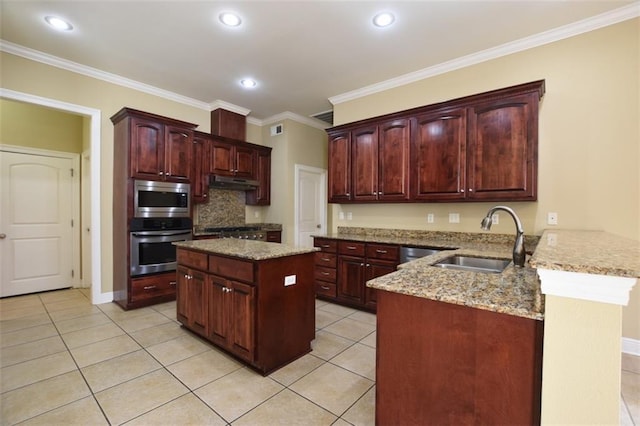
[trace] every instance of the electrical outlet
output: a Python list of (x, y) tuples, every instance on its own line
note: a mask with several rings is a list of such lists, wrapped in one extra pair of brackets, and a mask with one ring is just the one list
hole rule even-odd
[(352, 212), (347, 212), (347, 220), (352, 220), (353, 218)]
[(427, 223), (434, 223), (434, 215), (433, 213), (429, 213), (428, 215), (427, 213)]
[(550, 212), (548, 213), (547, 224), (550, 225), (557, 225), (558, 223), (558, 214), (555, 212)]
[(495, 225), (499, 224), (499, 215), (498, 213), (494, 213), (492, 216), (492, 224)]
[(449, 213), (449, 223), (459, 223), (460, 221), (460, 217), (459, 213)]
[(290, 276), (285, 276), (284, 283), (285, 286), (288, 286), (296, 284), (296, 275), (288, 275)]
[(339, 220), (345, 220), (345, 216), (344, 212), (340, 211), (339, 214)]
[(254, 217), (257, 218), (261, 217), (260, 216), (260, 212), (259, 211), (255, 211), (254, 213)]

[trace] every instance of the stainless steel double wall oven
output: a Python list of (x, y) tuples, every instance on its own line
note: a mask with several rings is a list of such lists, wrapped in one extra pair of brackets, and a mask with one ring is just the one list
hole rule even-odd
[(190, 217), (190, 185), (181, 183), (146, 181), (136, 180), (134, 187), (134, 217), (130, 223), (130, 273), (132, 277), (176, 270), (176, 249), (172, 242), (192, 240), (192, 221)]

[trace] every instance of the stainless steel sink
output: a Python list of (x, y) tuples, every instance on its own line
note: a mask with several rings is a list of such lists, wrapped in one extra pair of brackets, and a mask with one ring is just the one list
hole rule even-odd
[(405, 246), (400, 247), (400, 263), (404, 263), (427, 256), (433, 255), (438, 253), (444, 250), (451, 250), (449, 249), (440, 248), (432, 247), (423, 247)]
[(433, 265), (437, 267), (475, 272), (490, 273), (501, 273), (512, 261), (508, 259), (496, 259), (475, 257), (456, 255), (444, 259)]

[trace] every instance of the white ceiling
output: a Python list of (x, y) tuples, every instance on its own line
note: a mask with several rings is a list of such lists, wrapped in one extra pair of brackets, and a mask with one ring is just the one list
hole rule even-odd
[[(288, 111), (306, 117), (332, 109), (330, 98), (335, 102), (350, 93), (414, 74), (473, 57), (488, 50), (497, 51), (524, 39), (542, 40), (549, 31), (556, 35), (576, 33), (623, 16), (628, 20), (629, 10), (637, 16), (640, 3), (628, 0), (568, 1), (564, 0), (532, 1), (405, 1), (401, 2), (337, 1), (112, 1), (94, 0), (56, 1), (1, 0), (0, 32), (2, 49), (11, 53), (27, 54), (49, 63), (62, 59), (64, 67), (123, 80), (134, 85), (141, 83), (192, 104), (205, 107), (223, 102), (250, 110), (250, 117), (261, 121)], [(75, 27), (72, 33), (53, 32), (43, 21), (45, 15), (57, 15), (70, 21)], [(388, 29), (374, 28), (370, 19), (382, 9), (396, 14), (396, 23)], [(222, 28), (217, 15), (223, 11), (235, 11), (243, 18), (242, 27), (234, 29)], [(255, 78), (260, 85), (250, 91), (239, 87), (238, 80), (247, 76)]]

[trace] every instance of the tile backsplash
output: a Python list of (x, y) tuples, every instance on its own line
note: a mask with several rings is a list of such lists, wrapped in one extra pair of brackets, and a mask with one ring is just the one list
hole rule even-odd
[(200, 226), (213, 226), (217, 227), (224, 226), (241, 226), (245, 224), (245, 191), (237, 191), (214, 189), (209, 189), (208, 196), (208, 203), (196, 204), (194, 214), (196, 223)]

